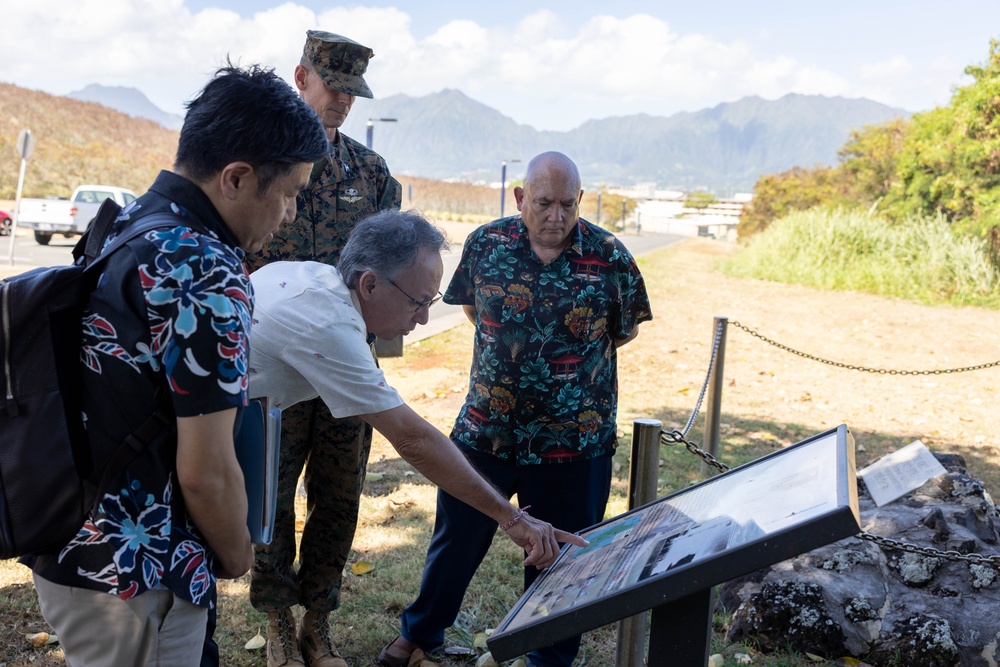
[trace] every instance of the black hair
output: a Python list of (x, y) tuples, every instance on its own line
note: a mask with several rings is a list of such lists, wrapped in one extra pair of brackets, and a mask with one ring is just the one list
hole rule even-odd
[(341, 254), (337, 267), (346, 285), (354, 290), (362, 273), (369, 270), (384, 278), (392, 280), (412, 267), (416, 262), (422, 247), (445, 252), (450, 247), (443, 233), (418, 213), (392, 209), (379, 212), (362, 220), (356, 224)]
[(240, 69), (230, 63), (218, 70), (197, 96), (186, 105), (187, 111), (181, 131), (174, 167), (196, 182), (204, 182), (232, 162), (243, 161), (251, 165), (257, 174), (259, 195), (265, 193), (275, 179), (288, 174), (298, 164), (316, 162), (328, 153), (330, 145), (317, 114), (301, 99), (296, 91), (270, 69), (255, 65)]

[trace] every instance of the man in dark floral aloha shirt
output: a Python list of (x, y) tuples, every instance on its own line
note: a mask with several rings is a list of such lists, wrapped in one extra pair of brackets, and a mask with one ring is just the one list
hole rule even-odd
[[(450, 436), (473, 464), (507, 496), (518, 495), (518, 504), (540, 518), (574, 532), (603, 520), (610, 489), (612, 457), (617, 445), (617, 349), (637, 336), (639, 324), (652, 318), (643, 279), (631, 255), (614, 235), (578, 217), (582, 182), (575, 164), (563, 154), (551, 152), (536, 156), (527, 167), (523, 188), (513, 189), (520, 216), (507, 217), (480, 227), (467, 238), (462, 258), (444, 298), (447, 303), (461, 304), (476, 328), (469, 392)], [(402, 634), (382, 652), (382, 665), (399, 666), (418, 647), (428, 652), (443, 643), (444, 630), (455, 621), (467, 586), (490, 546), (497, 523), (439, 490), (436, 522), (418, 598), (402, 613)], [(580, 638), (576, 637), (528, 654), (529, 664), (539, 667), (569, 667), (577, 654)], [(525, 568), (525, 588), (538, 576), (537, 568)]]

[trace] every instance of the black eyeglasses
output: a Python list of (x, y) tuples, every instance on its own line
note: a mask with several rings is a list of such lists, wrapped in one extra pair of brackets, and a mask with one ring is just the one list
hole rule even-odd
[(413, 298), (397, 284), (391, 279), (387, 278), (388, 282), (398, 289), (415, 307), (415, 312), (420, 312), (421, 310), (428, 309), (433, 305), (442, 299), (443, 295), (439, 290), (435, 296), (429, 300), (421, 301)]

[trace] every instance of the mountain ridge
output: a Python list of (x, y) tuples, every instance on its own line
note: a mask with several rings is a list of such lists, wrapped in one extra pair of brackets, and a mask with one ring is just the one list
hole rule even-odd
[(342, 130), (364, 143), (368, 118), (398, 118), (396, 123), (373, 122), (373, 147), (385, 157), (394, 171), (427, 177), (496, 181), (502, 161), (525, 160), (544, 150), (560, 150), (575, 159), (586, 182), (623, 185), (653, 182), (664, 188), (686, 190), (749, 191), (760, 175), (800, 166), (833, 165), (839, 151), (854, 129), (910, 115), (907, 111), (864, 99), (789, 94), (775, 101), (751, 96), (698, 111), (655, 116), (646, 113), (589, 120), (569, 131), (534, 130), (451, 88), (418, 98), (395, 94), (380, 100), (357, 102)]
[[(722, 197), (751, 190), (760, 175), (800, 167), (836, 164), (838, 152), (853, 130), (910, 113), (869, 100), (794, 94), (774, 100), (753, 96), (703, 109), (660, 116), (643, 113), (589, 120), (569, 131), (537, 130), (513, 119), (455, 89), (447, 88), (420, 98), (399, 94), (376, 100), (358, 99), (342, 129), (349, 136), (365, 144), (368, 119), (372, 119), (373, 148), (385, 157), (393, 173), (431, 179), (499, 183), (502, 162), (508, 162), (507, 181), (518, 180), (528, 159), (544, 150), (560, 150), (576, 160), (586, 187), (655, 184), (657, 188), (686, 191), (705, 190)], [(148, 130), (129, 123), (156, 123), (156, 162), (164, 166), (164, 142), (176, 141), (176, 132), (165, 129), (183, 120), (158, 109), (137, 89), (91, 85), (62, 98), (0, 82), (5, 92), (0, 100), (0, 128), (5, 127), (0, 144), (13, 143), (21, 127), (44, 128), (50, 134), (62, 131), (50, 122), (51, 117), (79, 118), (79, 126), (91, 128), (93, 119), (111, 113), (107, 120), (132, 148), (142, 137), (127, 136), (126, 126), (148, 135)], [(100, 151), (83, 152), (82, 160), (119, 149), (99, 134), (82, 138), (67, 130), (61, 147), (41, 145), (37, 158), (80, 153), (80, 145), (105, 144)], [(85, 171), (106, 171), (103, 165), (90, 164)], [(72, 103), (89, 106), (70, 109)], [(0, 155), (0, 164), (10, 156)]]
[(145, 118), (158, 123), (171, 130), (179, 131), (183, 123), (183, 117), (176, 114), (169, 113), (156, 106), (138, 89), (120, 86), (106, 86), (99, 84), (89, 84), (82, 89), (68, 93), (66, 97), (83, 101), (98, 103), (136, 118)]

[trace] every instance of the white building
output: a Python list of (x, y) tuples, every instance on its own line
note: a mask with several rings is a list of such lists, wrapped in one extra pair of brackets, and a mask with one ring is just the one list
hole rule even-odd
[(631, 188), (627, 190), (616, 190), (612, 192), (638, 200), (634, 215), (636, 223), (640, 230), (689, 236), (708, 236), (720, 239), (735, 240), (737, 224), (744, 205), (752, 199), (752, 195), (740, 193), (729, 199), (717, 200), (704, 208), (689, 208), (684, 205), (689, 195), (681, 192), (639, 188)]

